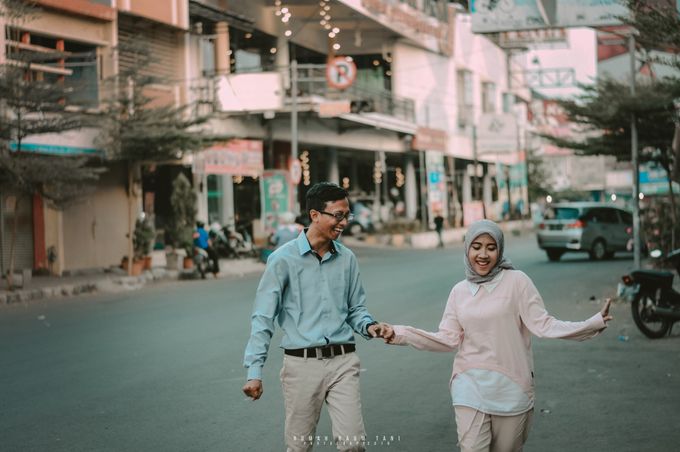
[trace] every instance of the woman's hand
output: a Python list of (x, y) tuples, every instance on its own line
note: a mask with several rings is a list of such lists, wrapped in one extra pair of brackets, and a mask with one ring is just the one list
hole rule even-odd
[(613, 319), (613, 317), (609, 314), (609, 310), (611, 305), (611, 300), (612, 299), (609, 298), (605, 299), (605, 303), (600, 312), (602, 316), (605, 323), (605, 324)]
[(385, 343), (391, 344), (395, 338), (395, 333), (392, 325), (386, 323), (382, 323), (382, 332), (381, 337), (384, 339)]

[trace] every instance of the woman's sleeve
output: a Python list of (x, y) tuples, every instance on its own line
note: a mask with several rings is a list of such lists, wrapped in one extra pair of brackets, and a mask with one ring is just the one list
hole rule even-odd
[(453, 293), (453, 289), (450, 295), (441, 321), (437, 332), (429, 332), (409, 326), (399, 325), (394, 325), (395, 338), (392, 343), (396, 345), (410, 345), (415, 348), (421, 350), (444, 352), (449, 352), (454, 351), (459, 345), (463, 337), (463, 330), (458, 320), (456, 310)]
[(543, 338), (558, 338), (582, 341), (594, 337), (607, 327), (600, 312), (585, 321), (574, 322), (559, 320), (549, 314), (546, 309), (542, 298), (532, 281), (525, 275), (522, 289), (520, 292), (521, 299), (519, 305), (521, 319), (523, 323), (533, 335)]

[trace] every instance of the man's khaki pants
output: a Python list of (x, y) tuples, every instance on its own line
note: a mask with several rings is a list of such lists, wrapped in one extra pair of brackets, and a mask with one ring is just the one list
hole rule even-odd
[(514, 416), (500, 416), (487, 414), (469, 407), (461, 406), (454, 406), (457, 428), (458, 442), (461, 452), (521, 452), (528, 435), (532, 420), (533, 410)]
[[(357, 353), (353, 352), (327, 359), (305, 358), (285, 355), (282, 369), (280, 374), (285, 404), (285, 439), (288, 452), (310, 451), (314, 445), (326, 445), (335, 444), (338, 450), (358, 452), (364, 451), (365, 432), (361, 409), (359, 381), (360, 363)], [(315, 436), (316, 428), (324, 401), (326, 402), (331, 420), (333, 437), (326, 435)]]

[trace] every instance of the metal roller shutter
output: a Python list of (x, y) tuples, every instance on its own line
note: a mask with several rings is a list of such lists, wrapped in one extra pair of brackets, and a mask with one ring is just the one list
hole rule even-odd
[[(120, 45), (125, 49), (125, 44), (139, 45), (141, 41), (148, 46), (154, 60), (142, 71), (147, 75), (157, 76), (164, 80), (170, 81), (177, 77), (179, 64), (179, 50), (178, 31), (134, 16), (119, 15), (118, 27), (118, 37)], [(121, 71), (135, 66), (135, 62), (131, 53), (121, 52), (119, 62)]]
[(3, 273), (9, 269), (9, 263), (12, 231), (15, 215), (18, 215), (17, 233), (15, 244), (15, 263), (14, 270), (28, 269), (32, 269), (34, 260), (33, 251), (33, 225), (32, 202), (30, 197), (19, 197), (16, 212), (12, 211), (8, 211), (6, 203), (8, 196), (3, 194), (0, 198), (1, 202), (0, 211), (0, 220), (2, 223), (0, 230), (2, 234), (2, 267)]

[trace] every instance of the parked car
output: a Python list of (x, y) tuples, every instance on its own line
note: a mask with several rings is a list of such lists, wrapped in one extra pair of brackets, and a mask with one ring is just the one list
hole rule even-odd
[(632, 235), (632, 214), (628, 211), (604, 203), (582, 202), (567, 202), (551, 204), (544, 213), (543, 220), (538, 226), (537, 238), (539, 247), (545, 250), (550, 261), (558, 261), (565, 252), (573, 251), (580, 252), (588, 252), (592, 260), (600, 260), (613, 257), (615, 251), (630, 251), (630, 242)]

